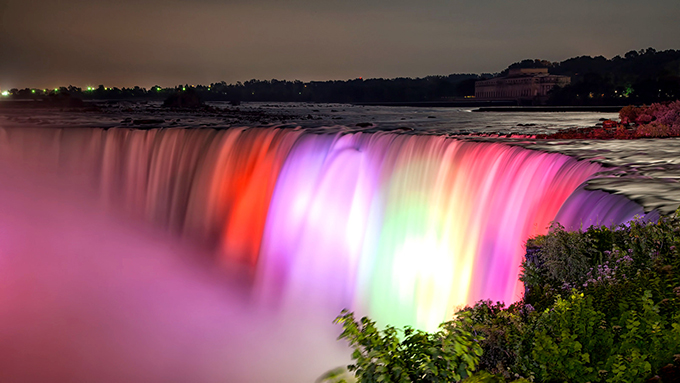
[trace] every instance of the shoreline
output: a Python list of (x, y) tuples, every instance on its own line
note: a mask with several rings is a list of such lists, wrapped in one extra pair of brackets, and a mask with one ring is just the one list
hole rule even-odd
[(503, 106), (501, 107), (481, 107), (478, 109), (473, 110), (473, 112), (592, 112), (613, 113), (617, 113), (625, 106)]

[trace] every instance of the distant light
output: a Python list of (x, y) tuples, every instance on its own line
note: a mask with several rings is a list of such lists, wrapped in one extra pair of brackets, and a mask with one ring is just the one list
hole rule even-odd
[(184, 91), (186, 91), (186, 88), (184, 87), (181, 89)]
[(57, 92), (58, 92), (58, 88), (55, 88), (54, 91)]
[(5, 97), (9, 96), (9, 92), (8, 91), (4, 91), (0, 94), (3, 94), (1, 95)]
[(32, 89), (32, 93), (35, 93), (36, 92), (35, 89)]
[(49, 91), (46, 89), (44, 89), (44, 93), (47, 93)]

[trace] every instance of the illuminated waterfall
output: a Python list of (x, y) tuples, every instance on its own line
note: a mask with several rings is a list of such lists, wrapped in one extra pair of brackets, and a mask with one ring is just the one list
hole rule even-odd
[(523, 242), (530, 236), (543, 233), (556, 216), (572, 226), (582, 222), (621, 223), (643, 212), (640, 207), (624, 198), (590, 192), (578, 187), (601, 168), (597, 164), (502, 144), (469, 142), (437, 136), (422, 136), (387, 133), (313, 134), (300, 129), (242, 129), (216, 130), (175, 129), (147, 130), (115, 129), (0, 129), (0, 148), (6, 160), (28, 162), (38, 169), (90, 180), (107, 206), (142, 219), (215, 251), (217, 262), (227, 266), (239, 265), (251, 281), (253, 299), (272, 306), (303, 302), (325, 308), (334, 314), (346, 307), (393, 325), (408, 324), (431, 330), (454, 313), (456, 308), (483, 298), (511, 302), (520, 298), (524, 290), (518, 280), (519, 266), (524, 253)]

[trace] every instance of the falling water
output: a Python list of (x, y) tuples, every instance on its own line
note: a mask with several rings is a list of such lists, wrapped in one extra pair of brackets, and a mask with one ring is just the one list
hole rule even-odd
[(245, 128), (224, 130), (155, 129), (151, 130), (111, 129), (0, 129), (0, 150), (5, 160), (26, 162), (37, 170), (83, 180), (99, 192), (103, 205), (154, 224), (182, 238), (212, 250), (216, 262), (228, 268), (237, 265), (250, 284), (251, 299), (270, 307), (304, 304), (334, 314), (346, 307), (396, 325), (407, 324), (430, 330), (452, 315), (456, 308), (483, 298), (510, 302), (519, 299), (524, 291), (518, 277), (525, 239), (543, 232), (556, 217), (572, 226), (581, 223), (621, 223), (642, 212), (641, 207), (623, 198), (587, 191), (580, 186), (602, 168), (597, 164), (496, 143), (467, 142), (439, 136), (400, 135), (391, 133), (313, 134), (302, 129)]

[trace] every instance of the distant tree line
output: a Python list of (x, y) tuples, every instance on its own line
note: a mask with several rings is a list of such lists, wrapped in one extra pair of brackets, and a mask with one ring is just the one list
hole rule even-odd
[(559, 62), (551, 62), (543, 60), (525, 60), (511, 65), (500, 74), (505, 74), (511, 68), (548, 68), (551, 74), (570, 76), (572, 80), (571, 84), (562, 88), (556, 88), (551, 93), (548, 103), (554, 105), (613, 105), (646, 104), (680, 99), (680, 50), (656, 51), (653, 47), (638, 51), (631, 51), (622, 56), (616, 56), (610, 60), (600, 56), (594, 57), (582, 56)]
[[(102, 85), (85, 89), (71, 86), (54, 89), (14, 89), (1, 93), (6, 97), (21, 99), (48, 99), (64, 93), (83, 99), (134, 99), (163, 100), (176, 93), (188, 91), (195, 92), (203, 101), (315, 102), (361, 103), (366, 102), (412, 102), (445, 101), (474, 95), (474, 82), (495, 76), (493, 74), (453, 74), (446, 76), (429, 76), (421, 78), (367, 79), (355, 79), (343, 81), (316, 81), (250, 80), (243, 83), (228, 84), (224, 81), (205, 85), (179, 85), (175, 87), (129, 88), (106, 87)], [(581, 56), (558, 62), (535, 59), (528, 59), (511, 65), (497, 75), (505, 75), (510, 68), (545, 67), (552, 74), (571, 76), (572, 80), (570, 85), (552, 90), (548, 103), (552, 105), (614, 105), (645, 104), (680, 99), (680, 50), (656, 51), (653, 47), (638, 51), (630, 51), (624, 55), (612, 58)]]
[(195, 92), (203, 101), (252, 101), (275, 102), (336, 102), (341, 103), (364, 102), (393, 102), (438, 101), (474, 94), (474, 82), (481, 77), (473, 74), (453, 74), (446, 76), (430, 76), (422, 78), (369, 79), (356, 79), (344, 81), (313, 81), (309, 82), (273, 80), (250, 80), (243, 83), (228, 84), (224, 81), (207, 85), (181, 85), (170, 88), (155, 86), (148, 89), (138, 87), (130, 88), (107, 88), (102, 85), (84, 89), (72, 86), (55, 89), (11, 89), (8, 96), (19, 99), (41, 99), (61, 93), (67, 93), (85, 100), (100, 99), (139, 99), (162, 100), (178, 92)]

